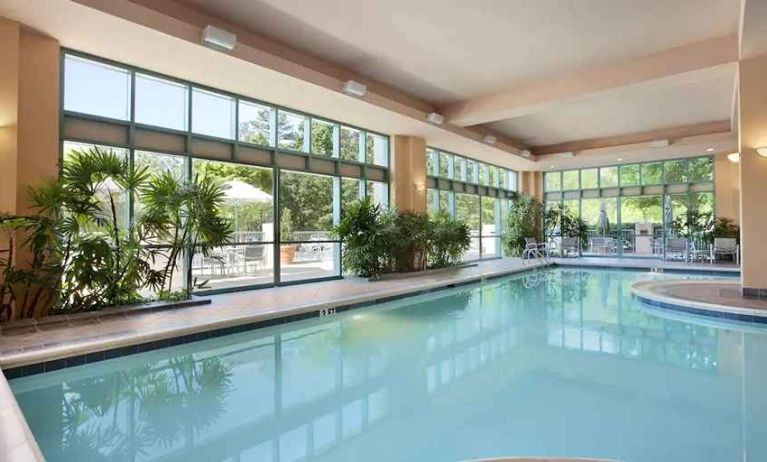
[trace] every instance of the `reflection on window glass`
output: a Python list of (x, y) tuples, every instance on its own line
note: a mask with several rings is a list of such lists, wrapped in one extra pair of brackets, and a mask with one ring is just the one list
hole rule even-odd
[(426, 150), (426, 165), (427, 175), (432, 176), (438, 176), (438, 168), (439, 156), (438, 152), (432, 149), (428, 148)]
[(178, 130), (187, 130), (188, 99), (188, 87), (185, 85), (143, 74), (136, 74), (135, 117), (135, 121), (138, 123)]
[(368, 181), (366, 190), (368, 197), (371, 197), (374, 203), (384, 206), (388, 206), (388, 189), (387, 184), (383, 182), (373, 181)]
[(632, 165), (622, 165), (619, 167), (620, 181), (620, 186), (636, 186), (640, 184), (640, 167), (637, 163)]
[(647, 163), (641, 164), (642, 185), (655, 185), (663, 183), (663, 166), (662, 162), (655, 162), (651, 163)]
[(684, 183), (688, 181), (688, 161), (684, 158), (683, 160), (667, 161), (664, 164), (665, 183), (669, 184), (678, 183)]
[(490, 185), (489, 184), (489, 178), (488, 167), (487, 165), (482, 163), (478, 163), (479, 171), (479, 184), (486, 186)]
[(440, 151), (439, 156), (439, 176), (445, 178), (451, 178), (450, 161), (451, 155)]
[(489, 166), (488, 168), (489, 176), (489, 185), (492, 187), (498, 187), (498, 178), (497, 167), (493, 166)]
[(507, 189), (508, 175), (508, 171), (504, 169), (499, 169), (499, 187), (502, 189)]
[(564, 171), (562, 175), (563, 175), (562, 180), (562, 190), (574, 190), (579, 189), (579, 170), (572, 170), (570, 171)]
[(518, 173), (514, 171), (509, 171), (509, 188), (507, 188), (511, 191), (517, 191), (518, 189)]
[(235, 100), (231, 97), (195, 88), (192, 90), (192, 131), (199, 134), (229, 139), (234, 139)]
[(64, 79), (64, 110), (123, 120), (130, 120), (130, 74), (128, 70), (66, 54), (65, 60)]
[(618, 169), (616, 165), (612, 167), (603, 167), (599, 169), (600, 181), (600, 188), (618, 187)]
[(599, 187), (598, 178), (598, 169), (594, 168), (589, 169), (585, 169), (581, 170), (581, 189), (593, 189)]
[(311, 140), (311, 153), (328, 157), (333, 156), (334, 150), (334, 124), (316, 119), (312, 119)]
[(439, 197), (437, 189), (428, 188), (427, 191), (427, 210), (430, 216), (434, 217), (437, 213), (439, 208)]
[(272, 129), (274, 109), (270, 107), (244, 101), (239, 101), (239, 114), (238, 139), (242, 141), (265, 146), (271, 146), (273, 143)]
[(454, 173), (453, 178), (460, 181), (466, 181), (465, 173), (466, 165), (466, 159), (458, 156), (454, 156)]
[(689, 162), (689, 180), (692, 182), (709, 181), (713, 180), (713, 157), (700, 157), (702, 158), (691, 159)]
[(364, 158), (360, 158), (360, 151), (362, 132), (358, 130), (342, 126), (340, 130), (340, 158), (346, 160), (360, 162), (364, 162)]
[(549, 172), (545, 174), (545, 191), (557, 191), (561, 190), (561, 172)]
[(278, 111), (278, 148), (297, 151), (306, 151), (308, 147), (305, 140), (306, 126), (308, 119), (304, 116), (298, 114), (282, 111)]
[(380, 135), (373, 134), (368, 132), (366, 135), (366, 163), (382, 166), (388, 166), (388, 138)]

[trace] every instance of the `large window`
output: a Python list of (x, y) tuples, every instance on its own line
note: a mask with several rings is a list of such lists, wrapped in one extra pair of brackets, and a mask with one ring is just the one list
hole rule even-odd
[(517, 172), (497, 166), (483, 163), (469, 158), (427, 147), (426, 152), (426, 172), (428, 177), (450, 179), (470, 184), (477, 184), (506, 191), (517, 191)]
[[(231, 244), (181, 260), (174, 282), (178, 288), (203, 286), (200, 290), (226, 290), (341, 276), (341, 246), (329, 233), (349, 202), (368, 196), (378, 204), (388, 205), (389, 137), (363, 129), (150, 72), (65, 52), (63, 61), (64, 85), (62, 124), (63, 156), (69, 156), (74, 149), (96, 145), (116, 152), (153, 175), (166, 171), (185, 180), (199, 176), (214, 177), (225, 189), (224, 215), (232, 222), (234, 232)], [(116, 185), (106, 185), (100, 193), (113, 195), (119, 219), (125, 224), (142, 215), (138, 200), (132, 200)], [(71, 142), (74, 138), (92, 143)]]
[[(546, 172), (544, 176), (545, 200), (549, 209), (562, 203), (564, 212), (573, 217), (580, 216), (588, 225), (588, 235), (581, 250), (584, 254), (599, 255), (619, 255), (649, 257), (662, 255), (666, 238), (687, 235), (683, 223), (688, 217), (688, 212), (694, 211), (693, 216), (704, 220), (713, 213), (713, 158), (709, 156), (679, 159), (556, 172)], [(688, 239), (691, 245), (705, 245), (693, 236)], [(576, 182), (580, 174), (580, 185)]]

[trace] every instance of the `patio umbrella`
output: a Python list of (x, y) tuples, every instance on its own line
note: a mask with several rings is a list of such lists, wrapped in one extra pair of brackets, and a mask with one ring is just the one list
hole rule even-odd
[(673, 217), (673, 212), (671, 200), (671, 196), (665, 196), (663, 214), (664, 212), (664, 221), (665, 233), (668, 234), (668, 231), (672, 229)]
[(602, 236), (606, 235), (609, 231), (610, 226), (609, 221), (606, 210), (606, 205), (603, 201), (600, 205), (599, 217), (598, 219), (597, 228)]
[(236, 179), (224, 182), (222, 185), (227, 202), (233, 203), (234, 209), (234, 229), (238, 231), (238, 210), (240, 202), (253, 203), (272, 202), (272, 196), (248, 183)]

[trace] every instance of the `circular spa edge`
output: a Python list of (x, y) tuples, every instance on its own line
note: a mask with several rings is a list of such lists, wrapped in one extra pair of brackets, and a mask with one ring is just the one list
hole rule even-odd
[(767, 299), (745, 298), (741, 295), (741, 288), (740, 281), (734, 280), (684, 280), (640, 281), (633, 283), (631, 287), (632, 295), (641, 302), (656, 307), (700, 315), (748, 322), (767, 323)]

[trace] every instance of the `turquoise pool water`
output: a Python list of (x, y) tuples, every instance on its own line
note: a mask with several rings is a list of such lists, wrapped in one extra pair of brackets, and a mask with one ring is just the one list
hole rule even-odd
[(12, 380), (12, 388), (48, 461), (451, 461), (482, 457), (515, 455), (604, 457), (633, 462), (767, 461), (767, 336), (759, 327), (717, 323), (649, 311), (631, 299), (629, 287), (634, 280), (669, 276), (625, 271), (553, 269), (438, 292), (342, 313), (331, 319), (310, 320)]

